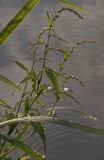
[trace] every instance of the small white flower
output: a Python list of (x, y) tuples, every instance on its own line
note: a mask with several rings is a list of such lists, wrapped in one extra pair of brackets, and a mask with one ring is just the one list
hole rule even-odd
[(52, 87), (50, 86), (46, 89), (49, 91), (53, 90), (52, 89)]
[(65, 93), (66, 92), (68, 91), (68, 88), (65, 88), (63, 89)]
[(97, 120), (97, 118), (90, 115), (86, 115), (85, 118), (87, 119), (88, 118), (93, 120)]

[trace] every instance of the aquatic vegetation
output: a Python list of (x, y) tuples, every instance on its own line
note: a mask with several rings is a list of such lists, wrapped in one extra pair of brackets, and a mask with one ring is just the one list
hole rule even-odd
[[(28, 0), (24, 6), (22, 7), (20, 11), (18, 11), (18, 12), (14, 17), (6, 26), (3, 30), (3, 31), (0, 32), (0, 46), (8, 37), (17, 27), (21, 22), (34, 7), (36, 7), (36, 5), (41, 1), (39, 0)], [(66, 0), (56, 0), (71, 7), (81, 11), (87, 14), (91, 14), (91, 13), (83, 8), (76, 5)]]
[[(64, 107), (57, 107), (58, 102), (62, 100), (63, 96), (67, 96), (68, 98), (73, 100), (79, 108), (73, 109), (69, 109), (69, 111), (72, 111), (82, 115), (84, 119), (87, 118), (91, 119), (96, 120), (96, 117), (81, 110), (81, 106), (79, 102), (75, 97), (73, 91), (72, 93), (70, 89), (66, 83), (71, 80), (76, 82), (83, 86), (85, 85), (83, 83), (77, 76), (67, 73), (63, 70), (65, 65), (71, 58), (76, 48), (84, 44), (92, 44), (96, 41), (87, 40), (83, 40), (80, 42), (78, 42), (69, 49), (69, 43), (57, 34), (54, 24), (57, 22), (60, 17), (61, 13), (66, 12), (71, 12), (80, 19), (84, 19), (78, 12), (73, 9), (64, 7), (53, 13), (47, 12), (47, 20), (48, 26), (42, 29), (39, 34), (36, 40), (30, 44), (30, 48), (33, 54), (31, 65), (32, 66), (28, 67), (24, 64), (19, 61), (15, 61), (16, 65), (25, 72), (25, 75), (21, 81), (17, 85), (2, 75), (0, 75), (0, 81), (13, 88), (12, 96), (13, 100), (15, 98), (14, 93), (20, 94), (19, 100), (14, 103), (16, 104), (10, 104), (6, 100), (0, 99), (0, 105), (3, 110), (2, 117), (0, 120), (0, 159), (14, 159), (8, 154), (19, 148), (23, 153), (14, 158), (20, 160), (33, 158), (37, 160), (42, 160), (46, 159), (46, 157), (33, 148), (28, 146), (26, 142), (33, 134), (34, 136), (37, 132), (40, 137), (43, 143), (45, 152), (47, 147), (46, 142), (45, 123), (51, 123), (62, 126), (80, 130), (86, 132), (100, 135), (104, 135), (104, 129), (100, 129), (87, 126), (78, 122), (73, 122), (70, 120), (62, 119), (58, 114), (58, 110), (66, 108)], [(55, 62), (49, 59), (50, 55), (50, 51), (55, 53), (59, 52), (63, 55), (63, 59), (61, 59), (61, 62)], [(51, 39), (55, 38), (58, 42), (60, 41), (65, 44), (63, 48), (55, 48), (51, 46)], [(47, 97), (53, 100), (51, 103), (44, 100)], [(67, 3), (73, 5), (65, 0), (59, 0), (60, 2)], [(39, 55), (39, 51), (40, 49), (43, 55)], [(39, 1), (34, 1), (36, 5)], [(52, 66), (53, 62), (56, 67)], [(32, 0), (29, 2), (33, 2)], [(75, 5), (72, 6), (75, 7)]]

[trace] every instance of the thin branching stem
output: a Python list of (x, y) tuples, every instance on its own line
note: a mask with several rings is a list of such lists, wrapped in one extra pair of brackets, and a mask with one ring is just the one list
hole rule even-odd
[(17, 118), (21, 107), (22, 101), (24, 97), (28, 83), (26, 82), (23, 92), (21, 98), (17, 111), (16, 116)]

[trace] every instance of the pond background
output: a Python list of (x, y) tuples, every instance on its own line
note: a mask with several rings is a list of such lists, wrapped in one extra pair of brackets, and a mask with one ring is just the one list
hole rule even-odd
[[(81, 80), (85, 82), (85, 88), (79, 85), (74, 83), (71, 87), (75, 89), (76, 96), (84, 108), (89, 112), (93, 113), (99, 120), (95, 122), (90, 122), (95, 126), (99, 127), (103, 127), (104, 117), (104, 0), (83, 0), (75, 1), (77, 0), (72, 0), (72, 2), (84, 7), (96, 15), (84, 15), (85, 19), (84, 21), (79, 20), (79, 19), (71, 14), (63, 14), (61, 18), (57, 22), (56, 26), (60, 35), (64, 38), (72, 43), (79, 40), (88, 39), (96, 40), (96, 44), (92, 45), (85, 45), (77, 49), (75, 53), (71, 59), (70, 64), (67, 63), (66, 67), (66, 71), (74, 74), (79, 76)], [(29, 42), (34, 40), (36, 38), (37, 32), (39, 32), (42, 27), (46, 26), (47, 21), (46, 18), (46, 11), (59, 8), (61, 5), (54, 0), (41, 0), (40, 4), (29, 14), (16, 30), (0, 48), (0, 73), (6, 76), (13, 81), (18, 82), (22, 76), (22, 72), (18, 70), (18, 67), (12, 62), (15, 60), (19, 60), (24, 63), (29, 64), (31, 61), (31, 51), (28, 50)], [(101, 137), (89, 134), (84, 133), (70, 129), (62, 128), (52, 125), (47, 127), (47, 160), (55, 160), (59, 159), (61, 160), (65, 159), (78, 160), (104, 160), (104, 137)], [(5, 26), (21, 7), (24, 4), (25, 0), (17, 0), (19, 1), (11, 0), (0, 0), (0, 31)], [(0, 84), (0, 98), (5, 98), (9, 96), (10, 90), (7, 86)], [(33, 138), (30, 144), (34, 146), (36, 143), (38, 147), (41, 151), (42, 149), (41, 143), (38, 139), (33, 141)], [(80, 122), (84, 122), (84, 120), (79, 117), (75, 117), (76, 116), (69, 113), (65, 113), (69, 119), (73, 117)], [(67, 107), (73, 104), (65, 99), (62, 105)], [(60, 58), (56, 54), (55, 59), (53, 56), (54, 62)]]

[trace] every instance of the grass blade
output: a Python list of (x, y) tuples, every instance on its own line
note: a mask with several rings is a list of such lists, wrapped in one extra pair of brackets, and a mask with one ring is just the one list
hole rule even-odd
[(40, 0), (28, 0), (27, 2), (22, 8), (16, 15), (6, 26), (3, 30), (2, 32), (1, 30), (0, 37), (0, 44), (2, 44), (6, 39), (13, 31), (19, 24), (26, 16), (32, 9), (34, 7), (38, 4)]
[(96, 128), (87, 126), (83, 124), (78, 123), (70, 121), (59, 119), (55, 119), (57, 120), (53, 120), (51, 123), (57, 124), (62, 126), (71, 128), (80, 130), (81, 131), (93, 134), (99, 135), (103, 135), (104, 137), (104, 129)]
[(48, 27), (51, 27), (52, 23), (52, 19), (51, 16), (50, 16), (48, 11), (47, 10), (47, 15)]
[(43, 123), (38, 122), (34, 124), (33, 122), (32, 125), (34, 128), (36, 132), (37, 130), (37, 132), (41, 138), (43, 142), (45, 151), (46, 151), (46, 140), (45, 129), (43, 125), (41, 124)]
[(10, 143), (23, 151), (37, 160), (45, 160), (44, 156), (39, 153), (40, 152), (35, 151), (28, 146), (24, 143), (23, 142), (9, 136), (7, 136), (3, 134), (0, 133), (0, 139), (2, 139)]
[(0, 99), (0, 105), (5, 107), (6, 108), (11, 109), (13, 108), (9, 106), (4, 100)]
[(80, 106), (81, 106), (80, 102), (69, 92), (62, 91), (62, 93), (69, 97)]
[(30, 76), (27, 76), (19, 82), (18, 85), (19, 86), (24, 83), (29, 81), (31, 79)]
[(18, 61), (15, 61), (16, 64), (28, 74), (29, 74), (29, 71), (27, 67), (23, 64)]
[(21, 91), (23, 90), (14, 83), (5, 77), (0, 74), (0, 81), (7, 84), (8, 85), (14, 89), (20, 91)]
[(19, 159), (20, 160), (30, 160), (30, 156), (24, 156)]
[(69, 0), (58, 0), (58, 1), (67, 5), (73, 8), (83, 12), (87, 14), (93, 14), (82, 7), (79, 6), (74, 4), (73, 3), (68, 1)]
[(34, 116), (30, 117), (23, 117), (10, 120), (6, 121), (0, 123), (0, 128), (2, 128), (12, 124), (20, 122), (18, 123), (24, 123), (31, 122), (29, 123), (33, 122), (31, 123), (42, 122), (46, 122), (54, 124), (64, 126), (62, 127), (67, 127), (80, 130), (86, 132), (98, 135), (103, 135), (104, 137), (104, 129), (97, 128), (86, 126), (86, 125), (75, 122), (74, 122), (67, 120), (60, 119), (56, 118), (41, 116)]

